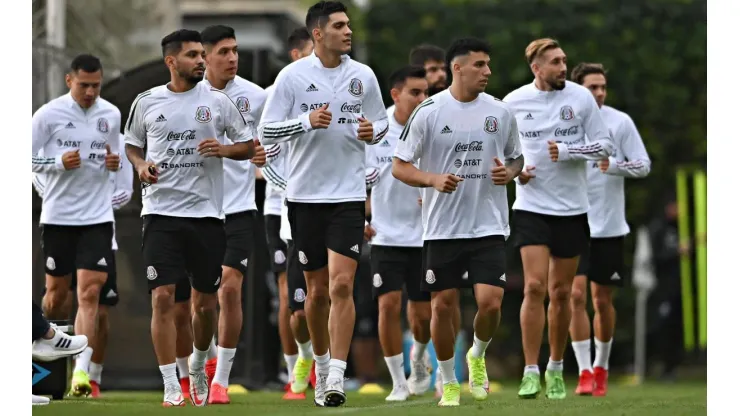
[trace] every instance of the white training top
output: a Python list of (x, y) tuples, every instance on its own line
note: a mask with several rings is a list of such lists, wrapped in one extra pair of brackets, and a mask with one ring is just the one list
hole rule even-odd
[(625, 206), (624, 177), (643, 178), (649, 174), (651, 167), (651, 162), (639, 133), (632, 119), (625, 113), (608, 106), (603, 105), (600, 112), (610, 132), (616, 147), (616, 153), (609, 157), (609, 167), (605, 173), (601, 172), (598, 161), (587, 161), (588, 195), (590, 207), (588, 214), (591, 237), (602, 238), (623, 236), (629, 233), (630, 229), (626, 221)]
[[(565, 89), (558, 91), (541, 91), (532, 83), (523, 86), (507, 95), (504, 99), (516, 116), (526, 166), (534, 166), (536, 177), (523, 186), (516, 180), (516, 198), (513, 209), (549, 215), (568, 216), (583, 214), (589, 210), (585, 160), (600, 160), (608, 157), (614, 152), (614, 145), (592, 94), (588, 89), (576, 83), (566, 81)], [(550, 160), (547, 141), (557, 141), (559, 154), (557, 163)]]
[[(226, 215), (257, 209), (255, 198), (256, 168), (250, 160), (239, 161), (225, 158), (223, 162), (224, 176), (224, 204), (223, 208)], [(237, 75), (234, 80), (228, 82), (223, 90), (235, 104), (246, 120), (248, 125), (255, 131), (259, 121), (267, 95), (261, 87)], [(226, 136), (222, 141), (227, 144), (234, 144)], [(213, 87), (205, 78), (202, 82), (211, 87)]]
[[(114, 192), (111, 201), (112, 209), (117, 210), (126, 205), (131, 199), (133, 192), (133, 168), (129, 160), (125, 157), (121, 157), (121, 167), (110, 179), (113, 183)], [(34, 173), (32, 181), (35, 189), (40, 198), (43, 199), (45, 193), (47, 178), (48, 174), (42, 173)], [(112, 248), (115, 252), (118, 248), (117, 242), (115, 236), (115, 226), (112, 244)], [(119, 148), (124, 149), (124, 144), (123, 135), (119, 133)]]
[[(330, 69), (323, 67), (317, 55), (313, 54), (287, 65), (277, 76), (274, 92), (269, 95), (259, 127), (260, 140), (265, 145), (293, 140), (288, 165), (290, 181), (287, 190), (287, 200), (295, 202), (318, 203), (333, 203), (366, 200), (364, 159), (366, 144), (357, 138), (359, 117), (364, 117), (373, 123), (374, 135), (373, 144), (380, 142), (388, 130), (388, 122), (377, 79), (369, 67), (353, 60), (345, 55), (337, 68)], [(329, 128), (312, 130), (308, 114), (328, 103), (333, 119)]]
[[(263, 215), (276, 215), (280, 217), (285, 195), (285, 188), (280, 188), (274, 185), (270, 181), (266, 181), (265, 196), (263, 207)], [(284, 158), (279, 158), (273, 166), (274, 169), (282, 173), (283, 169)], [(264, 146), (267, 153), (270, 149), (280, 151), (281, 147), (278, 145), (274, 145), (270, 146)], [(264, 89), (268, 96), (274, 91), (274, 84)], [(275, 157), (268, 153), (266, 157), (270, 158)], [(263, 178), (264, 176), (264, 168), (263, 170)], [(285, 143), (286, 146), (289, 143)]]
[(222, 159), (214, 157), (206, 158), (198, 154), (196, 145), (208, 138), (215, 138), (224, 144), (224, 134), (233, 142), (247, 142), (253, 140), (254, 132), (249, 126), (236, 105), (226, 94), (201, 82), (185, 93), (174, 93), (165, 85), (153, 88), (139, 95), (133, 103), (125, 131), (125, 143), (146, 149), (146, 159), (155, 163), (159, 170), (158, 183), (142, 186), (142, 215), (155, 214), (168, 216), (197, 218), (212, 217), (224, 219), (223, 201), (224, 197), (223, 187), (224, 177)]
[(268, 214), (271, 215), (281, 215), (281, 223), (279, 233), (280, 238), (286, 241), (292, 239), (290, 226), (287, 214), (287, 207), (285, 197), (285, 193), (288, 183), (286, 161), (288, 160), (290, 151), (290, 143), (281, 143), (268, 146), (266, 146), (267, 162), (262, 168), (263, 176), (267, 183), (268, 188), (274, 189), (276, 193), (282, 196), (277, 203), (277, 214)]
[(383, 246), (416, 247), (423, 247), (423, 229), (421, 221), (421, 208), (418, 204), (420, 189), (406, 184), (396, 179), (392, 174), (392, 165), (393, 155), (404, 126), (398, 123), (393, 112), (388, 109), (389, 131), (381, 143), (366, 148), (366, 181), (368, 186), (372, 187), (371, 200), (372, 225), (376, 233), (369, 244)]
[[(116, 174), (106, 169), (105, 165), (106, 145), (110, 146), (111, 152), (125, 157), (123, 148), (119, 148), (118, 136), (121, 122), (120, 112), (114, 105), (99, 97), (90, 108), (84, 109), (78, 105), (69, 93), (46, 103), (34, 113), (32, 120), (32, 172), (46, 174), (46, 185), (40, 220), (40, 224), (69, 225), (89, 225), (112, 222), (114, 218), (110, 201), (114, 190), (109, 179)], [(65, 170), (62, 160), (63, 153), (78, 150), (82, 164), (77, 169)]]
[(516, 118), (506, 104), (485, 93), (480, 94), (474, 101), (466, 103), (457, 101), (447, 89), (426, 100), (416, 108), (400, 137), (394, 156), (406, 162), (419, 161), (419, 170), (436, 173), (451, 173), (463, 179), (452, 194), (441, 193), (431, 187), (422, 188), (422, 220), (424, 228), (424, 240), (477, 238), (494, 235), (510, 235), (509, 210), (506, 187), (493, 184), (490, 171), (497, 156), (502, 163), (521, 156), (521, 146), (519, 141)]

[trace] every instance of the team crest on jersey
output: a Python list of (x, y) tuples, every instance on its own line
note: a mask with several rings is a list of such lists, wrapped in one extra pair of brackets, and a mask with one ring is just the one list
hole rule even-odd
[(560, 108), (560, 118), (564, 121), (568, 121), (573, 120), (575, 116), (572, 107), (567, 105)]
[(108, 133), (109, 131), (109, 124), (106, 118), (99, 118), (97, 121), (97, 128), (99, 132), (104, 133)]
[(240, 112), (245, 113), (250, 111), (249, 100), (245, 97), (238, 97), (236, 100), (236, 105)]
[(358, 79), (354, 78), (350, 81), (348, 91), (351, 95), (358, 97), (362, 95), (363, 93), (363, 86), (362, 82)]
[(206, 106), (199, 106), (196, 111), (196, 115), (195, 117), (196, 121), (200, 122), (201, 123), (206, 123), (211, 121), (212, 119), (212, 114), (210, 108)]
[(498, 132), (499, 128), (499, 123), (497, 118), (492, 116), (488, 116), (485, 120), (484, 125), (484, 129), (487, 133), (494, 134)]

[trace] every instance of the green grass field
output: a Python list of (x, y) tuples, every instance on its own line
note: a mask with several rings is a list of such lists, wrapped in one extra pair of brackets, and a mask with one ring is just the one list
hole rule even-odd
[(432, 394), (403, 403), (386, 404), (383, 395), (362, 395), (350, 392), (347, 405), (340, 408), (315, 408), (310, 399), (304, 402), (281, 401), (281, 393), (252, 392), (242, 395), (231, 395), (232, 404), (225, 406), (210, 406), (195, 409), (189, 402), (185, 408), (161, 408), (162, 392), (104, 392), (103, 398), (97, 400), (83, 399), (67, 399), (44, 406), (34, 406), (33, 413), (38, 415), (75, 416), (93, 415), (98, 416), (143, 414), (148, 415), (167, 414), (293, 416), (308, 414), (340, 414), (367, 415), (382, 412), (382, 416), (477, 415), (507, 415), (526, 416), (561, 415), (566, 416), (589, 415), (649, 416), (664, 415), (676, 416), (689, 415), (703, 415), (707, 414), (706, 395), (706, 383), (646, 384), (638, 387), (614, 386), (610, 388), (609, 396), (600, 398), (579, 397), (569, 393), (569, 397), (562, 401), (549, 401), (540, 396), (538, 400), (521, 400), (516, 397), (517, 385), (507, 383), (500, 392), (492, 393), (486, 402), (475, 402), (464, 386), (460, 408), (439, 408)]

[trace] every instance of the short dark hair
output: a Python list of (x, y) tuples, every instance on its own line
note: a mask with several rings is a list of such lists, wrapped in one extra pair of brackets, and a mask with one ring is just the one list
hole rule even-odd
[(457, 57), (467, 55), (472, 52), (482, 52), (490, 55), (490, 46), (486, 41), (476, 38), (462, 38), (454, 41), (448, 49), (446, 53), (446, 65), (451, 71), (451, 61)]
[(307, 30), (311, 32), (313, 28), (322, 27), (327, 23), (330, 15), (335, 13), (342, 12), (347, 13), (347, 9), (345, 5), (338, 1), (320, 1), (312, 6), (308, 9), (305, 22)]
[(426, 79), (426, 71), (423, 66), (415, 65), (408, 65), (398, 69), (393, 72), (389, 78), (389, 86), (392, 88), (398, 88), (405, 84), (406, 80), (410, 78), (415, 78)]
[(182, 44), (186, 42), (193, 42), (202, 43), (202, 38), (199, 32), (187, 29), (180, 29), (169, 34), (162, 39), (161, 42), (163, 57), (170, 55), (177, 55), (182, 49)]
[(290, 35), (287, 40), (288, 50), (298, 49), (302, 49), (306, 42), (311, 41), (311, 35), (306, 27), (299, 27), (293, 31)]
[(222, 25), (213, 25), (209, 26), (200, 32), (201, 41), (204, 45), (208, 45), (213, 46), (225, 39), (236, 39), (235, 32), (233, 28), (228, 26)]
[(410, 51), (409, 58), (409, 64), (412, 65), (424, 66), (429, 61), (445, 62), (445, 51), (441, 48), (437, 46), (429, 44), (422, 44), (415, 47)]
[(80, 70), (89, 73), (93, 73), (98, 71), (102, 71), (102, 66), (101, 62), (98, 57), (88, 54), (82, 54), (77, 56), (71, 61), (70, 68), (71, 72), (78, 73)]
[(606, 71), (601, 63), (580, 63), (574, 67), (571, 73), (571, 80), (579, 84), (583, 84), (584, 79), (587, 75), (596, 74), (600, 74), (606, 76), (607, 71)]

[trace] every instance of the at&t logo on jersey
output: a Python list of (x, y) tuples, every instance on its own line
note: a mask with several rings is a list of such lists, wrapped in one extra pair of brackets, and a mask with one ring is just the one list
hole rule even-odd
[(329, 103), (318, 103), (310, 104), (302, 103), (300, 106), (301, 111), (304, 112), (313, 111), (322, 107)]

